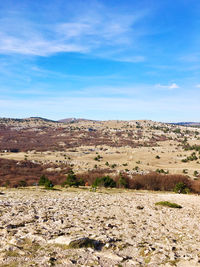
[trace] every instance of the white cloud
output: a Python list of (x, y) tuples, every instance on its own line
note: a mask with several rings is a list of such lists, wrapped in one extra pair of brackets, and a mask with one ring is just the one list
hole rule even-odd
[[(93, 10), (85, 14), (78, 14), (75, 16), (69, 14), (66, 20), (55, 24), (48, 21), (39, 25), (36, 21), (32, 21), (26, 17), (24, 13), (17, 14), (0, 19), (0, 54), (16, 54), (27, 55), (46, 56), (61, 52), (71, 52), (90, 53), (96, 50), (100, 50), (106, 48), (112, 52), (114, 48), (124, 48), (134, 42), (138, 35), (138, 34), (133, 26), (145, 16), (146, 12), (137, 12), (137, 14), (130, 15), (116, 14), (108, 10), (104, 7), (99, 8)], [(119, 58), (119, 61), (136, 62), (145, 60), (142, 56), (130, 56), (130, 58)]]
[(154, 87), (160, 88), (167, 89), (171, 90), (181, 88), (175, 83), (170, 84), (172, 85), (164, 85), (158, 84)]
[(3, 54), (15, 54), (30, 55), (45, 56), (56, 53), (61, 52), (86, 52), (86, 48), (80, 45), (76, 44), (60, 42), (59, 40), (46, 40), (42, 37), (37, 36), (31, 37), (24, 36), (21, 38), (13, 36), (9, 36), (1, 33), (0, 36), (0, 53)]
[(196, 87), (199, 88), (200, 88), (200, 84), (197, 84)]
[(113, 59), (115, 61), (123, 62), (132, 63), (144, 62), (145, 61), (145, 57), (143, 56), (134, 56), (126, 57), (128, 56), (124, 57), (123, 56), (119, 57), (121, 56), (117, 57), (117, 56), (110, 59)]

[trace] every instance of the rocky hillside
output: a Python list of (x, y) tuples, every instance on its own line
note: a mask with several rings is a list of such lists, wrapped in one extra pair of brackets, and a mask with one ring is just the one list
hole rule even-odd
[(83, 146), (90, 146), (107, 145), (111, 147), (122, 147), (126, 146), (133, 147), (144, 146), (142, 147), (156, 146), (158, 142), (162, 142), (168, 140), (174, 140), (178, 142), (183, 141), (185, 137), (194, 138), (200, 131), (193, 128), (188, 128), (167, 124), (150, 121), (97, 121), (79, 120), (66, 123), (52, 121), (40, 118), (30, 118), (26, 119), (0, 119), (0, 150), (13, 150), (24, 151), (33, 150), (42, 151), (53, 150), (62, 151), (68, 148)]
[(124, 171), (131, 174), (137, 172), (141, 174), (155, 171), (163, 173), (178, 174), (187, 174), (193, 178), (198, 179), (200, 172), (199, 166), (200, 136), (200, 128), (175, 125), (145, 120), (135, 121), (99, 121), (79, 120), (65, 123), (47, 120), (40, 118), (30, 118), (26, 119), (0, 119), (0, 157), (19, 161), (24, 160), (29, 160), (35, 163), (44, 164), (68, 165), (73, 168), (75, 172), (86, 172), (97, 168), (102, 169), (106, 168), (116, 172)]

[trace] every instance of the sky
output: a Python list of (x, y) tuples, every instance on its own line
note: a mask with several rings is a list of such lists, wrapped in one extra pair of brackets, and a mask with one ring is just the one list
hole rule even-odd
[(55, 120), (73, 117), (101, 120), (128, 120), (147, 119), (166, 122), (191, 121), (200, 121), (200, 0), (72, 0), (8, 0), (0, 2), (0, 117), (24, 118), (34, 116), (44, 117)]

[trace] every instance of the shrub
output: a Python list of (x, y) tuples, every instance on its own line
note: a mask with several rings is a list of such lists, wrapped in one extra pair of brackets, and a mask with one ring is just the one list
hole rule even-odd
[(182, 162), (194, 161), (198, 159), (198, 157), (197, 157), (195, 152), (194, 151), (191, 155), (184, 159), (182, 159)]
[(94, 160), (99, 161), (103, 158), (103, 157), (99, 155), (95, 157)]
[(116, 182), (111, 178), (109, 177), (111, 176), (103, 176), (105, 177), (97, 178), (96, 179), (93, 184), (94, 187), (100, 186), (107, 187), (112, 187), (110, 188), (116, 187)]
[(52, 189), (54, 186), (51, 180), (50, 180), (44, 175), (43, 174), (40, 178), (39, 182), (39, 186), (45, 186), (46, 189)]
[(72, 186), (78, 187), (79, 186), (84, 186), (85, 184), (84, 180), (82, 178), (78, 179), (77, 177), (72, 170), (71, 170), (67, 177), (66, 181), (63, 183), (63, 186), (67, 185), (71, 187)]
[(181, 182), (180, 182), (176, 184), (174, 188), (174, 192), (179, 193), (180, 193), (184, 194), (189, 193), (190, 190), (189, 189), (186, 185), (185, 183)]
[(78, 180), (79, 186), (85, 186), (85, 183), (83, 179), (81, 178), (79, 179)]
[(198, 193), (199, 195), (200, 191), (200, 181), (192, 181), (191, 187), (191, 191), (195, 193)]
[(156, 190), (165, 191), (173, 191), (176, 185), (177, 184), (181, 182), (185, 184), (189, 189), (191, 185), (191, 183), (187, 176), (179, 175), (167, 175), (155, 173), (148, 173), (150, 174), (142, 175), (136, 175), (129, 179), (129, 188), (134, 189), (153, 190), (158, 191)]
[(115, 168), (117, 165), (118, 164), (113, 164), (112, 163), (111, 168)]
[[(66, 175), (65, 174), (69, 172), (70, 168), (68, 164), (64, 163), (58, 165), (62, 169), (59, 172), (55, 170), (54, 172), (54, 170), (57, 166), (56, 164), (52, 163), (44, 164), (34, 163), (28, 160), (24, 161), (19, 161), (3, 159), (0, 159), (0, 164), (1, 168), (0, 175), (0, 186), (4, 185), (7, 179), (10, 183), (10, 187), (14, 187), (12, 186), (17, 185), (19, 186), (20, 181), (24, 180), (25, 182), (26, 180), (27, 186), (29, 186), (35, 184), (39, 184), (39, 181), (41, 177), (41, 175), (43, 175), (49, 178), (53, 183), (54, 184), (62, 184), (62, 182), (66, 179)], [(51, 172), (48, 171), (48, 168), (52, 168)], [(43, 186), (45, 182), (43, 180), (42, 184)]]
[(168, 170), (166, 171), (162, 169), (156, 169), (156, 172), (159, 173), (164, 174), (168, 174), (170, 172)]
[(181, 130), (178, 128), (176, 128), (176, 130), (175, 128), (173, 132), (176, 133), (181, 133)]
[(43, 174), (40, 178), (39, 183), (38, 182), (39, 186), (41, 186), (45, 185), (45, 183), (49, 181), (47, 177), (44, 175)]
[(87, 181), (90, 186), (95, 182), (93, 181), (97, 180), (95, 179), (101, 177), (108, 175), (108, 173), (111, 173), (115, 171), (111, 169), (101, 169), (98, 168), (85, 172), (77, 174), (76, 176), (78, 180), (82, 179), (86, 184)]
[(22, 180), (20, 181), (19, 182), (19, 186), (22, 187), (26, 187), (27, 185), (26, 181)]
[(52, 182), (52, 180), (51, 182), (48, 178), (45, 183), (45, 188), (48, 189), (52, 189), (54, 186)]
[(77, 179), (77, 178), (73, 171), (71, 171), (67, 176), (66, 180), (63, 185), (67, 185), (71, 187), (72, 186), (78, 186), (79, 185)]
[(128, 183), (125, 177), (121, 176), (123, 175), (121, 173), (120, 176), (118, 183), (119, 187), (129, 188), (128, 187)]

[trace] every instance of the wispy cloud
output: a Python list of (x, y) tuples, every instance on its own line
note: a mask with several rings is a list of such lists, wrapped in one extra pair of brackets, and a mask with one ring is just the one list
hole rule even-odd
[(47, 56), (55, 53), (64, 52), (86, 52), (87, 48), (77, 44), (73, 43), (66, 43), (58, 39), (46, 39), (45, 36), (40, 36), (39, 32), (35, 36), (31, 36), (31, 30), (27, 28), (27, 34), (29, 31), (29, 35), (27, 37), (26, 32), (23, 36), (19, 37), (17, 35), (13, 36), (7, 34), (3, 32), (0, 33), (0, 53), (3, 54), (17, 54), (28, 55), (43, 56)]
[(173, 83), (169, 85), (164, 85), (158, 84), (154, 87), (160, 88), (167, 89), (171, 90), (180, 88), (179, 85), (175, 84), (177, 83)]
[[(103, 6), (101, 6), (85, 14), (79, 14), (72, 16), (69, 14), (68, 18), (55, 24), (50, 21), (39, 25), (36, 21), (31, 21), (22, 11), (8, 16), (0, 20), (0, 54), (16, 54), (36, 56), (47, 56), (62, 52), (68, 52), (91, 53), (102, 48), (103, 47), (108, 50), (110, 49), (129, 46), (138, 37), (138, 33), (135, 29), (135, 25), (144, 17), (146, 13), (139, 11), (132, 15), (118, 14), (111, 12)], [(142, 61), (145, 59), (141, 56), (135, 55), (129, 57), (131, 58), (123, 57), (119, 58), (119, 61), (134, 62)]]
[(120, 62), (135, 63), (143, 62), (147, 59), (143, 56), (124, 56), (116, 55), (114, 56), (109, 56), (107, 57), (111, 59), (111, 60)]

